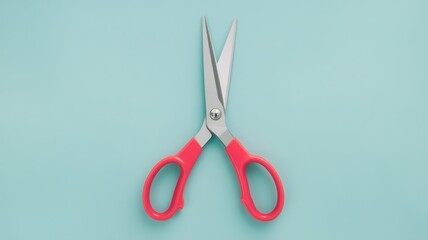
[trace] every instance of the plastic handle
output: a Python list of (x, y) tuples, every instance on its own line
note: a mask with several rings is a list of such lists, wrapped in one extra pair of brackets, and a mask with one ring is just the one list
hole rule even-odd
[[(177, 212), (183, 208), (184, 204), (184, 198), (183, 196), (185, 185), (192, 169), (202, 151), (202, 148), (196, 140), (193, 137), (186, 145), (177, 155), (173, 156), (166, 157), (153, 167), (148, 176), (144, 185), (142, 196), (143, 205), (148, 216), (155, 220), (161, 221), (166, 220), (174, 216)], [(180, 175), (177, 182), (169, 208), (164, 212), (158, 212), (155, 210), (153, 208), (150, 201), (150, 190), (154, 179), (161, 169), (169, 164), (177, 164), (180, 168)]]
[[(241, 200), (243, 204), (251, 215), (256, 219), (260, 221), (269, 221), (273, 220), (278, 217), (282, 210), (284, 205), (285, 199), (285, 194), (282, 182), (279, 175), (271, 164), (267, 161), (260, 157), (251, 155), (240, 143), (235, 137), (226, 148), (226, 151), (231, 161), (237, 175), (241, 190), (242, 193)], [(269, 213), (263, 213), (258, 210), (255, 205), (250, 192), (248, 181), (246, 173), (246, 168), (250, 163), (255, 163), (259, 164), (265, 168), (269, 173), (273, 179), (276, 186), (277, 194), (277, 200), (275, 208)]]

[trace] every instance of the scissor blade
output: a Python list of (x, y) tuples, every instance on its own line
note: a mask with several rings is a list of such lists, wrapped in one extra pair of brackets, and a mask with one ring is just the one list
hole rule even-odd
[[(216, 59), (214, 53), (205, 17), (203, 17), (203, 55), (204, 73), (205, 93), (207, 109), (209, 106), (217, 108), (222, 107), (223, 109), (223, 99), (221, 91), (221, 87), (218, 74), (217, 67)], [(220, 102), (220, 106), (218, 106)]]
[[(224, 106), (222, 96), (221, 87), (217, 70), (217, 65), (216, 60), (213, 49), (205, 17), (204, 16), (202, 20), (203, 28), (203, 54), (204, 76), (205, 97), (206, 109), (206, 124), (208, 129), (219, 138), (226, 146), (232, 139), (232, 137), (228, 131), (226, 126)], [(210, 112), (216, 112), (216, 117), (211, 118)]]
[(233, 22), (228, 35), (226, 41), (219, 59), (217, 63), (217, 68), (220, 81), (220, 85), (221, 87), (224, 106), (226, 110), (228, 96), (231, 71), (232, 66), (234, 49), (236, 34), (236, 18)]

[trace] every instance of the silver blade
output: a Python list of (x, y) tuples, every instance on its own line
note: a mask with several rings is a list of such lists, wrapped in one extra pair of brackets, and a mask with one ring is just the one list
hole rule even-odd
[[(234, 50), (236, 31), (236, 20), (234, 20), (231, 27), (224, 46), (222, 52), (218, 61), (217, 62), (217, 69), (220, 82), (220, 86), (223, 99), (223, 106), (225, 110), (226, 108), (228, 96), (230, 77)], [(196, 140), (200, 145), (202, 147), (209, 141), (212, 136), (211, 132), (208, 129), (206, 123), (206, 119), (204, 119), (203, 125), (195, 137)], [(206, 24), (203, 19), (203, 26), (204, 30), (207, 29)]]
[[(205, 17), (204, 16), (202, 20), (203, 28), (203, 54), (204, 76), (205, 95), (206, 109), (206, 124), (209, 130), (218, 137), (226, 145), (228, 145), (232, 139), (232, 137), (228, 130), (226, 126), (225, 118), (225, 114), (221, 86), (217, 70), (217, 65)], [(210, 112), (213, 110), (218, 110), (220, 113), (218, 118), (214, 119), (210, 118)]]
[(226, 110), (227, 104), (231, 71), (234, 49), (236, 34), (236, 18), (233, 22), (228, 35), (226, 41), (219, 59), (217, 63), (217, 67), (222, 93), (224, 107)]
[(203, 56), (204, 72), (205, 88), (206, 98), (210, 98), (206, 99), (207, 105), (209, 101), (209, 103), (218, 108), (219, 107), (214, 105), (216, 105), (218, 100), (223, 107), (223, 97), (221, 93), (221, 87), (218, 74), (217, 67), (216, 58), (214, 53), (210, 36), (208, 31), (208, 27), (204, 16), (203, 19)]

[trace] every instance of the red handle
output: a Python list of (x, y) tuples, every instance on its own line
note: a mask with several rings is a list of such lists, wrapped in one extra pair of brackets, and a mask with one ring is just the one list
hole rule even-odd
[[(160, 221), (166, 220), (174, 216), (176, 212), (182, 209), (184, 205), (184, 200), (183, 196), (185, 185), (192, 169), (202, 151), (202, 148), (196, 140), (193, 137), (186, 145), (177, 155), (173, 156), (166, 157), (153, 167), (148, 176), (144, 185), (142, 196), (143, 204), (146, 212), (152, 219)], [(177, 182), (169, 208), (164, 212), (160, 213), (153, 209), (150, 200), (150, 191), (152, 183), (154, 179), (161, 169), (169, 164), (177, 164), (180, 168), (180, 175)]]
[[(282, 182), (279, 175), (271, 164), (267, 161), (260, 157), (251, 155), (240, 143), (236, 138), (231, 141), (231, 143), (226, 147), (226, 151), (232, 163), (236, 173), (239, 181), (242, 194), (241, 199), (242, 203), (247, 209), (250, 214), (256, 219), (260, 221), (270, 221), (276, 218), (281, 212), (283, 208), (285, 200), (285, 194)], [(269, 173), (272, 177), (276, 186), (277, 194), (277, 200), (275, 208), (269, 213), (262, 213), (257, 209), (251, 196), (251, 194), (246, 173), (246, 167), (251, 163), (255, 163), (259, 164), (265, 168)]]

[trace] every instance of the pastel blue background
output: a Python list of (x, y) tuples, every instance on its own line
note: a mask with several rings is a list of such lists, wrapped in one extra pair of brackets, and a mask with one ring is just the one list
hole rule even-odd
[[(12, 1), (0, 0), (0, 239), (330, 239), (428, 239), (428, 2), (423, 0), (343, 1), (143, 1)], [(288, 202), (283, 213), (275, 222), (260, 223), (251, 219), (239, 201), (240, 193), (234, 172), (220, 142), (216, 139), (207, 145), (189, 180), (185, 194), (185, 208), (170, 221), (161, 223), (150, 220), (143, 211), (140, 194), (145, 178), (153, 165), (167, 155), (176, 153), (197, 131), (202, 121), (204, 105), (202, 71), (201, 16), (207, 15), (216, 51), (220, 52), (233, 18), (238, 18), (238, 30), (228, 112), (228, 125), (249, 150), (270, 160), (285, 181)], [(257, 205), (266, 211), (273, 207), (275, 194), (269, 178), (259, 169), (252, 166), (249, 170)], [(177, 170), (169, 167), (156, 182), (153, 197), (158, 209), (166, 209)]]

